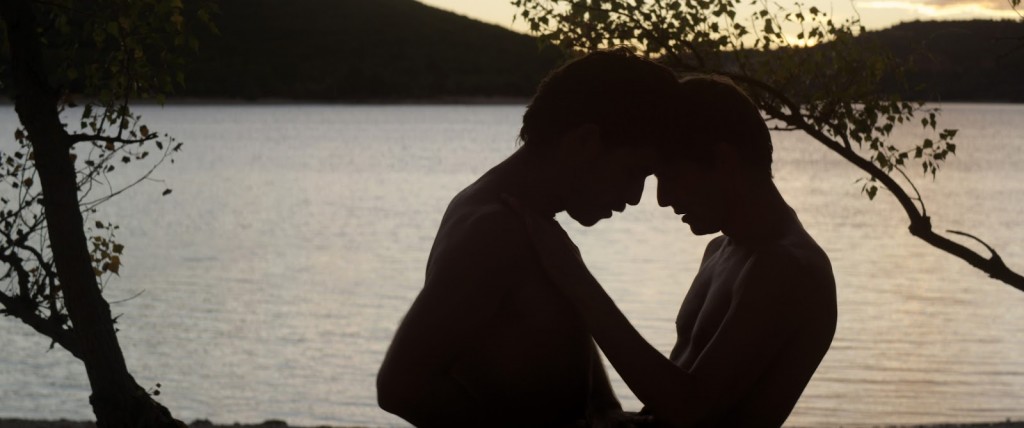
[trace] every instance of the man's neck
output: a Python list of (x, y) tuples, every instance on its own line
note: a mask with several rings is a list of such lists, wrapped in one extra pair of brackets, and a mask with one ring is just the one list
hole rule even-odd
[(727, 220), (723, 226), (723, 234), (739, 242), (753, 244), (774, 241), (781, 238), (789, 233), (792, 227), (800, 224), (796, 214), (786, 202), (772, 181), (768, 180), (749, 185), (738, 186), (738, 191), (730, 206)]
[(538, 214), (552, 217), (565, 209), (566, 180), (563, 171), (557, 163), (557, 159), (549, 153), (543, 153), (542, 149), (532, 148), (523, 146), (485, 175), (497, 191), (511, 196)]

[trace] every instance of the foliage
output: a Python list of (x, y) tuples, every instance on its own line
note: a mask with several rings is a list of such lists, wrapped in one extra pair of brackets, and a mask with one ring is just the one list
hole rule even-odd
[[(101, 285), (120, 271), (124, 246), (116, 241), (116, 224), (91, 218), (103, 203), (151, 177), (154, 170), (182, 148), (172, 136), (152, 131), (131, 108), (128, 102), (150, 98), (162, 103), (165, 95), (185, 83), (181, 70), (185, 55), (197, 50), (196, 27), (212, 29), (213, 5), (206, 4), (187, 10), (179, 0), (108, 0), (84, 2), (52, 0), (31, 5), (39, 19), (37, 33), (43, 44), (46, 84), (58, 91), (57, 111), (66, 123), (62, 124), (71, 143), (70, 156), (75, 165), (80, 208), (85, 216), (94, 271)], [(35, 168), (33, 147), (26, 129), (20, 126), (13, 134), (13, 148), (0, 151), (0, 258), (5, 268), (0, 280), (0, 313), (17, 317), (74, 353), (74, 344), (67, 339), (72, 331), (64, 305), (43, 214), (41, 181)], [(2, 74), (3, 86), (16, 98), (22, 90), (9, 69)], [(141, 163), (142, 173), (135, 177), (117, 177), (116, 168)], [(4, 57), (11, 52), (6, 36), (3, 40)]]
[[(1024, 278), (1006, 268), (994, 252), (986, 258), (933, 232), (923, 200), (910, 178), (914, 168), (933, 179), (945, 160), (956, 153), (956, 130), (938, 126), (938, 110), (917, 102), (908, 102), (879, 91), (881, 85), (901, 82), (905, 65), (897, 61), (883, 46), (858, 37), (866, 32), (858, 17), (838, 20), (816, 7), (797, 2), (790, 7), (762, 0), (511, 0), (535, 33), (567, 49), (585, 51), (626, 44), (682, 73), (712, 73), (727, 76), (746, 89), (775, 130), (802, 131), (866, 172), (861, 191), (872, 200), (883, 187), (895, 196), (909, 217), (911, 233), (1024, 291)], [(901, 147), (890, 138), (897, 126), (919, 124), (929, 134), (916, 144)]]

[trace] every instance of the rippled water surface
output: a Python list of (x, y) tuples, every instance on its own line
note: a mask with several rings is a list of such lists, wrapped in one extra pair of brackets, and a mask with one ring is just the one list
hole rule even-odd
[[(99, 217), (120, 223), (119, 238), (127, 246), (122, 275), (107, 286), (108, 300), (122, 300), (144, 291), (138, 298), (114, 305), (129, 366), (142, 386), (162, 385), (160, 398), (179, 418), (250, 422), (281, 418), (295, 424), (402, 426), (404, 422), (376, 408), (373, 377), (395, 328), (422, 284), (426, 257), (444, 207), (457, 191), (514, 150), (522, 106), (282, 106), (176, 106), (141, 108), (149, 128), (169, 132), (186, 143), (183, 153), (156, 174), (175, 192), (162, 198), (163, 183), (149, 183), (105, 206)], [(839, 290), (839, 325), (834, 344), (786, 425), (803, 426), (1024, 419), (1024, 294), (909, 236), (900, 206), (884, 192), (872, 203), (859, 194), (859, 172), (815, 142), (796, 134), (776, 134), (775, 180), (808, 229), (832, 258)], [(1024, 105), (946, 105), (939, 124), (960, 129), (957, 154), (933, 182), (915, 175), (936, 229), (965, 230), (988, 241), (1013, 268), (1024, 271), (1024, 171), (1024, 140), (1018, 128)], [(673, 320), (708, 238), (693, 237), (670, 211), (656, 206), (651, 178), (641, 204), (591, 229), (568, 225), (591, 268), (645, 337), (667, 354), (673, 342)], [(91, 418), (88, 384), (81, 364), (24, 325), (0, 318), (0, 417)], [(0, 134), (8, 145), (16, 121), (9, 105), (0, 112)], [(614, 383), (627, 409), (640, 407), (618, 378)], [(916, 138), (913, 128), (899, 138)]]

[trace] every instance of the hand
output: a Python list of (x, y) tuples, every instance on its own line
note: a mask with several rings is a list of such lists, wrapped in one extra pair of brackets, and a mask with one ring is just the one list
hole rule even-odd
[(558, 223), (552, 218), (545, 218), (528, 209), (521, 203), (510, 195), (502, 194), (502, 199), (524, 222), (527, 232), (539, 255), (543, 267), (553, 281), (563, 290), (582, 281), (592, 280), (592, 276), (583, 261), (578, 249)]
[(655, 419), (653, 415), (640, 413), (636, 412), (625, 412), (625, 415), (628, 421), (629, 425), (635, 428), (644, 428), (653, 427), (657, 426)]
[(620, 409), (607, 409), (606, 411), (593, 414), (589, 414), (588, 419), (587, 426), (593, 428), (637, 428), (654, 427), (654, 422), (653, 417), (648, 415), (641, 415), (635, 412), (625, 412)]

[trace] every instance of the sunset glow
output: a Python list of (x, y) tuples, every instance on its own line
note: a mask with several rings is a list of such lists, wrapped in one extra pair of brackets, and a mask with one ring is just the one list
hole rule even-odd
[[(1019, 12), (1014, 11), (1007, 0), (923, 0), (919, 1), (897, 0), (873, 0), (869, 1), (842, 1), (834, 3), (822, 1), (803, 1), (807, 6), (816, 5), (826, 10), (834, 11), (836, 19), (843, 19), (856, 13), (860, 15), (863, 23), (870, 29), (878, 29), (890, 27), (900, 22), (919, 20), (996, 19), (1011, 19), (1020, 18)], [(514, 19), (517, 11), (508, 0), (419, 0), (424, 4), (450, 11), (485, 22), (512, 29), (527, 34), (528, 28), (522, 19)]]
[(991, 1), (987, 2), (925, 2), (903, 1), (866, 1), (857, 3), (858, 7), (863, 9), (894, 10), (900, 10), (909, 11), (919, 16), (923, 19), (974, 19), (978, 18), (1001, 19), (1011, 19), (1019, 16), (1009, 6), (1006, 2)]

